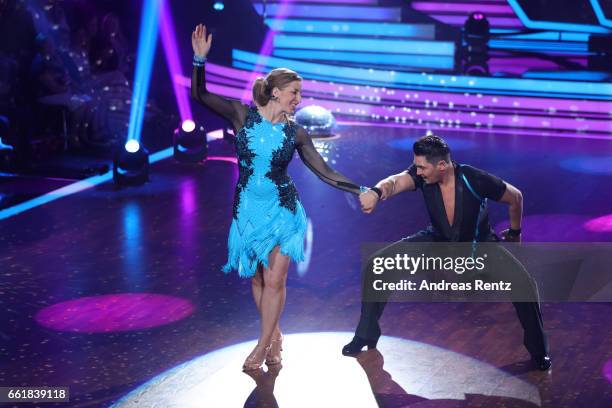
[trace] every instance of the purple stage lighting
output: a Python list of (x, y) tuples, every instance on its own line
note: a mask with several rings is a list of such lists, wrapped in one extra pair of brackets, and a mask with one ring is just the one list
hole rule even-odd
[(178, 52), (174, 26), (170, 8), (167, 0), (162, 0), (161, 4), (160, 23), (160, 31), (162, 43), (170, 76), (172, 78), (172, 82), (181, 120), (184, 121), (193, 117), (186, 88), (182, 87), (178, 84), (177, 78), (182, 77), (182, 69)]
[(97, 333), (120, 332), (152, 328), (180, 320), (192, 314), (194, 307), (190, 301), (171, 296), (147, 293), (122, 293), (87, 297), (66, 301), (49, 306), (41, 310), (36, 314), (35, 319), (41, 326), (54, 330), (72, 332)]
[(609, 359), (605, 364), (602, 370), (604, 376), (612, 385), (612, 359)]
[(596, 232), (612, 232), (612, 214), (592, 219), (584, 223), (584, 228), (589, 231)]
[[(522, 226), (522, 238), (524, 242), (598, 242), (606, 236), (600, 232), (595, 232), (584, 227), (589, 218), (583, 215), (569, 214), (560, 214), (540, 214), (524, 216)], [(507, 222), (500, 222), (493, 227), (497, 231), (501, 231), (509, 227)]]

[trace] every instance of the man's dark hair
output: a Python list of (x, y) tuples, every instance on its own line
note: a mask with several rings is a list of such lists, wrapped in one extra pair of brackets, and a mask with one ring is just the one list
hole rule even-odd
[(413, 144), (413, 152), (415, 156), (425, 156), (426, 160), (433, 165), (437, 164), (441, 160), (446, 162), (450, 162), (450, 149), (447, 143), (443, 139), (428, 132), (427, 135), (420, 138)]

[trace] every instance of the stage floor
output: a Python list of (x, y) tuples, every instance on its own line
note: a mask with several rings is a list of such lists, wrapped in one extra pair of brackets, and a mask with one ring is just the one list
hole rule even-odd
[[(492, 303), (396, 303), (388, 305), (381, 322), (384, 335), (378, 351), (365, 352), (357, 359), (340, 356), (340, 347), (351, 339), (360, 311), (360, 243), (394, 241), (425, 227), (429, 223), (420, 193), (406, 193), (380, 205), (372, 215), (362, 215), (356, 199), (319, 181), (296, 157), (289, 167), (312, 227), (309, 263), (290, 267), (287, 302), (281, 324), (287, 336), (283, 368), (247, 375), (241, 372), (241, 364), (258, 333), (258, 317), (250, 295), (250, 281), (222, 273), (238, 167), (230, 159), (233, 149), (222, 141), (214, 141), (209, 154), (217, 158), (198, 165), (183, 165), (167, 159), (152, 165), (151, 182), (142, 187), (117, 190), (109, 182), (0, 221), (0, 305), (2, 309), (0, 386), (69, 386), (71, 403), (56, 406), (92, 407), (105, 406), (168, 406), (393, 407), (612, 407), (612, 303), (544, 303), (544, 324), (549, 336), (554, 364), (551, 373), (532, 370), (522, 343), (522, 331), (511, 304)], [(612, 228), (586, 229), (588, 220), (611, 215), (612, 189), (612, 143), (608, 141), (448, 130), (439, 132), (450, 144), (454, 160), (493, 172), (521, 189), (524, 195), (524, 240), (535, 242), (612, 242)], [(358, 183), (372, 185), (385, 176), (402, 171), (412, 163), (411, 144), (424, 130), (375, 126), (341, 126), (338, 138), (316, 142), (329, 164)], [(507, 227), (507, 207), (490, 203), (490, 216), (497, 230)]]

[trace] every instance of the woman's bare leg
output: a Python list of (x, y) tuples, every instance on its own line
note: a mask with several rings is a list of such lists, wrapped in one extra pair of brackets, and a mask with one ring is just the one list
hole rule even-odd
[[(252, 292), (255, 304), (259, 313), (261, 318), (261, 302), (264, 286), (265, 285), (263, 272), (264, 270), (263, 265), (260, 264), (257, 269), (255, 274), (252, 279)], [(272, 339), (275, 340), (279, 339), (281, 336), (281, 332), (278, 322), (274, 331)], [(284, 287), (283, 290), (282, 302), (283, 306), (285, 301), (286, 295), (286, 287)]]
[(256, 272), (252, 279), (252, 292), (255, 304), (261, 317), (261, 299), (263, 291), (264, 284), (263, 277), (263, 265), (259, 264), (256, 270)]
[(288, 256), (281, 254), (278, 246), (273, 249), (269, 256), (269, 267), (263, 270), (264, 284), (260, 306), (261, 318), (261, 331), (259, 340), (259, 344), (266, 345), (270, 344), (275, 334), (279, 337), (280, 331), (278, 327), (280, 316), (284, 307), (286, 295), (286, 282), (288, 269), (290, 260)]
[(260, 284), (256, 274), (252, 281), (253, 294), (256, 305), (259, 298), (260, 301), (258, 307), (261, 317), (261, 330), (258, 344), (245, 361), (242, 370), (249, 371), (258, 369), (264, 361), (267, 355), (273, 336), (278, 328), (279, 318), (283, 308), (286, 294), (286, 280), (289, 263), (289, 257), (280, 253), (279, 247), (275, 247), (269, 256), (269, 267), (263, 269), (263, 287), (259, 296)]

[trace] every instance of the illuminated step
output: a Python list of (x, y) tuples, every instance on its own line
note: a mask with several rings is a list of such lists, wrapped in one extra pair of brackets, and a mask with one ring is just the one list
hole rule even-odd
[(463, 26), (469, 15), (473, 12), (477, 11), (485, 14), (492, 28), (507, 27), (519, 28), (522, 27), (521, 21), (517, 18), (512, 8), (507, 4), (505, 0), (499, 1), (481, 1), (414, 1), (410, 2), (410, 7), (433, 18), (445, 24), (456, 26)]
[(317, 50), (371, 52), (447, 56), (453, 56), (455, 51), (455, 44), (451, 42), (416, 40), (400, 40), (356, 38), (321, 36), (311, 36), (289, 35), (280, 34), (275, 36), (273, 44), (275, 48), (285, 48)]
[(488, 44), (490, 48), (496, 49), (515, 50), (521, 50), (537, 52), (553, 53), (567, 55), (586, 55), (588, 52), (588, 44), (579, 42), (538, 41), (515, 40), (497, 39), (491, 39)]
[[(503, 27), (507, 28), (522, 29), (523, 26), (520, 20), (514, 17), (504, 17), (488, 16), (487, 19), (492, 27), (499, 28)], [(463, 26), (468, 18), (468, 15), (457, 15), (435, 14), (431, 14), (428, 16), (443, 23), (453, 26)]]
[(554, 79), (558, 79), (580, 81), (609, 81), (612, 76), (609, 72), (587, 71), (527, 71), (521, 76), (524, 78), (535, 78)]
[(289, 33), (308, 34), (326, 34), (354, 36), (365, 36), (398, 37), (428, 39), (433, 40), (435, 35), (435, 29), (434, 25), (426, 24), (404, 24), (381, 22), (372, 23), (368, 22), (340, 21), (294, 19), (290, 20), (278, 19), (266, 19), (264, 23), (274, 31)]
[[(435, 123), (447, 126), (470, 126), (481, 127), (498, 131), (505, 128), (524, 129), (535, 129), (546, 132), (551, 131), (571, 132), (580, 137), (586, 137), (610, 140), (610, 122), (605, 120), (595, 120), (579, 117), (551, 117), (548, 112), (537, 114), (532, 113), (519, 115), (515, 112), (501, 112), (492, 114), (486, 110), (473, 107), (468, 110), (451, 108), (447, 109), (428, 106), (417, 109), (412, 109), (404, 106), (383, 104), (368, 102), (364, 99), (360, 101), (344, 101), (326, 98), (321, 95), (314, 95), (303, 98), (303, 104), (315, 104), (328, 109), (338, 116), (356, 116), (371, 122), (402, 123)], [(240, 99), (244, 91), (241, 87), (237, 88), (224, 83), (211, 83), (208, 86), (211, 92), (231, 98)], [(339, 84), (339, 94), (344, 93), (348, 84)], [(511, 97), (518, 105), (525, 98), (519, 97)], [(316, 82), (304, 85), (317, 86), (321, 83)], [(555, 103), (559, 101), (552, 99), (550, 103)], [(392, 92), (397, 90), (386, 90)], [(185, 83), (189, 82), (186, 78)]]
[(245, 69), (253, 69), (257, 64), (264, 70), (268, 70), (278, 67), (285, 67), (295, 70), (306, 78), (327, 80), (378, 86), (415, 87), (422, 89), (434, 89), (449, 92), (468, 92), (472, 93), (485, 92), (495, 94), (512, 94), (557, 97), (574, 97), (598, 100), (612, 100), (612, 84), (596, 82), (581, 82), (578, 87), (575, 81), (511, 78), (479, 77), (464, 76), (445, 74), (423, 74), (382, 69), (362, 68), (341, 66), (294, 60), (286, 58), (260, 56), (254, 53), (233, 49), (233, 67)]
[[(587, 42), (590, 34), (586, 33), (557, 32), (554, 31), (540, 31), (542, 32), (525, 33), (521, 32), (509, 33), (505, 35), (496, 37), (499, 39), (516, 40), (520, 39), (522, 40), (545, 41), (558, 41), (581, 42)], [(491, 30), (492, 34), (501, 30)]]
[(267, 1), (267, 4), (277, 4), (281, 2), (288, 3), (288, 4), (301, 3), (330, 4), (330, 3), (335, 4), (342, 4), (365, 5), (378, 5), (378, 0), (319, 0), (277, 0), (273, 1)]
[(441, 13), (462, 13), (467, 15), (475, 11), (481, 12), (488, 16), (491, 15), (505, 15), (514, 16), (514, 11), (510, 6), (496, 1), (497, 4), (489, 4), (481, 2), (461, 2), (459, 3), (446, 1), (442, 2), (426, 1), (414, 1), (409, 4), (413, 9), (424, 12)]
[(323, 61), (334, 62), (342, 62), (365, 63), (373, 65), (392, 66), (400, 66), (404, 68), (427, 68), (439, 70), (451, 70), (454, 66), (454, 56), (448, 56), (415, 55), (397, 54), (366, 53), (354, 52), (330, 51), (307, 50), (280, 49), (276, 48), (273, 52), (274, 56), (294, 59)]
[[(372, 101), (369, 103), (387, 104), (412, 107), (419, 104), (423, 107), (432, 106), (446, 106), (450, 109), (482, 105), (488, 110), (499, 111), (505, 111), (510, 110), (515, 113), (543, 112), (550, 114), (553, 109), (556, 114), (565, 115), (579, 113), (594, 116), (605, 119), (610, 115), (610, 108), (608, 103), (578, 99), (551, 99), (544, 97), (527, 97), (487, 95), (472, 93), (458, 94), (445, 91), (413, 91), (390, 87), (376, 87), (352, 85), (346, 83), (309, 80), (305, 79), (303, 85), (305, 98), (318, 95), (328, 99), (337, 99), (340, 94), (344, 97)], [(260, 76), (265, 74), (248, 70), (240, 70), (211, 63), (206, 65), (207, 80), (234, 86), (242, 89), (246, 88), (250, 90), (250, 84), (255, 76)], [(191, 77), (182, 77), (178, 79), (180, 86), (191, 87)]]
[[(336, 19), (340, 18), (351, 20), (382, 21), (388, 21), (401, 22), (401, 8), (396, 7), (355, 6), (319, 4), (266, 4), (266, 17), (284, 18), (313, 18)], [(263, 3), (254, 3), (255, 10), (262, 16), (264, 7)]]

